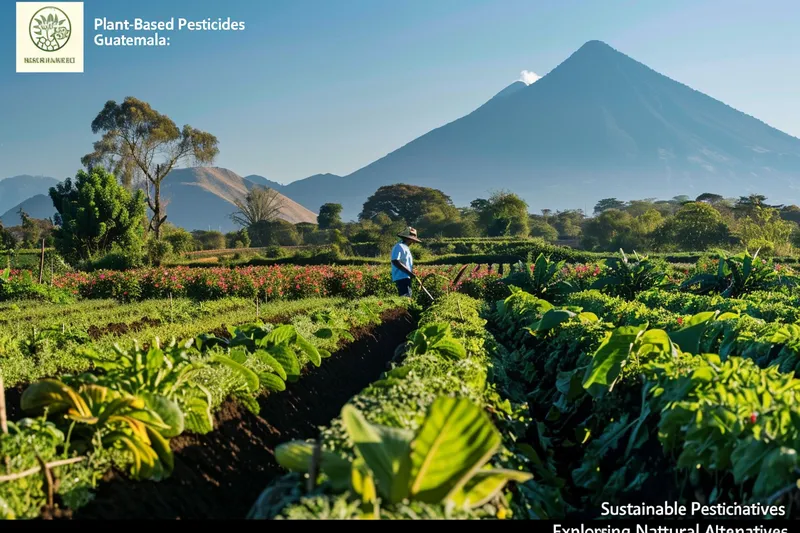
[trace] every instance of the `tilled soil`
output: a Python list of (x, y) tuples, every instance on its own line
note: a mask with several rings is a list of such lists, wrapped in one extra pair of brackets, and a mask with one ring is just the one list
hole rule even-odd
[(104, 336), (112, 334), (118, 336), (139, 331), (147, 327), (153, 327), (161, 325), (161, 320), (150, 318), (145, 318), (129, 323), (112, 323), (106, 324), (101, 327), (93, 325), (87, 329), (87, 333), (92, 340), (96, 340)]
[(274, 459), (274, 447), (289, 440), (316, 437), (320, 428), (339, 415), (341, 408), (350, 398), (379, 377), (396, 349), (415, 325), (408, 311), (396, 309), (384, 313), (382, 325), (353, 332), (356, 340), (326, 359), (319, 368), (309, 367), (298, 382), (288, 383), (285, 391), (259, 396), (260, 414), (255, 416), (234, 401), (227, 401), (216, 415), (215, 431), (205, 435), (185, 434), (171, 440), (175, 456), (175, 469), (170, 478), (160, 482), (133, 482), (117, 472), (109, 472), (98, 488), (94, 501), (74, 514), (75, 519), (105, 519), (138, 518), (161, 519), (243, 518), (268, 483), (284, 472)]

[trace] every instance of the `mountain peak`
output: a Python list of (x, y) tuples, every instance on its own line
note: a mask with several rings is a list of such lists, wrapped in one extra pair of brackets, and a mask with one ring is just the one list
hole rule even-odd
[(597, 61), (606, 61), (616, 59), (627, 56), (604, 42), (599, 40), (590, 40), (585, 43), (569, 57), (565, 63), (571, 60), (578, 58), (588, 61), (596, 62)]
[(611, 46), (604, 42), (599, 40), (589, 40), (580, 47), (577, 51), (584, 50), (589, 50), (594, 49), (599, 50), (603, 49), (616, 51)]

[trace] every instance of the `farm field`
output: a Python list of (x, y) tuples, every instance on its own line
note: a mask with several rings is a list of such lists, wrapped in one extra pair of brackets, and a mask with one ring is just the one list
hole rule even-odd
[(4, 382), (6, 432), (0, 438), (0, 455), (8, 458), (0, 473), (0, 508), (4, 518), (370, 518), (393, 519), (444, 518), (495, 519), (597, 518), (601, 501), (614, 505), (659, 504), (665, 500), (727, 506), (741, 516), (764, 516), (769, 505), (783, 505), (793, 517), (797, 495), (800, 345), (798, 278), (790, 267), (744, 253), (675, 265), (660, 259), (624, 255), (594, 263), (556, 261), (543, 254), (521, 263), (428, 267), (419, 272), (433, 299), (418, 290), (411, 299), (395, 297), (386, 271), (372, 267), (288, 266), (188, 269), (183, 267), (66, 275), (34, 290), (24, 271), (6, 272), (4, 291), (17, 296), (0, 302), (0, 369)]

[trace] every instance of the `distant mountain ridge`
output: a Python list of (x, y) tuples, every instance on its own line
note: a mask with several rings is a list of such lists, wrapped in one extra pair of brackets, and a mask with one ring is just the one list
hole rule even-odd
[[(247, 192), (260, 183), (246, 179), (227, 169), (216, 167), (192, 167), (172, 170), (162, 183), (162, 198), (166, 205), (167, 221), (188, 230), (216, 230), (227, 232), (240, 228), (229, 218), (237, 209), (234, 202), (245, 198)], [(10, 198), (17, 198), (26, 190), (41, 190), (46, 183), (43, 193), (28, 196), (1, 211), (0, 221), (7, 226), (19, 225), (20, 221), (18, 211), (20, 207), (34, 218), (52, 218), (56, 212), (48, 193), (49, 188), (59, 182), (49, 177), (43, 182), (34, 180), (34, 188), (27, 179), (32, 176), (20, 176), (0, 181), (0, 188), (7, 181), (15, 186), (8, 189), (12, 194)], [(279, 217), (292, 223), (305, 222), (316, 223), (316, 214), (281, 194), (282, 211)]]
[[(192, 167), (173, 170), (165, 179), (162, 188), (163, 197), (167, 202), (167, 221), (187, 229), (217, 230), (227, 232), (239, 229), (229, 217), (237, 210), (234, 204), (235, 200), (244, 198), (254, 183), (225, 168), (213, 167)], [(283, 206), (280, 218), (292, 223), (306, 222), (315, 223), (317, 214), (281, 194)]]
[(54, 186), (61, 181), (51, 177), (44, 176), (18, 175), (0, 180), (0, 213), (4, 213), (14, 207), (26, 200), (36, 195), (43, 194), (48, 194), (49, 188)]
[(34, 219), (52, 219), (56, 213), (51, 198), (46, 194), (39, 194), (27, 199), (13, 207), (0, 216), (0, 222), (7, 227), (21, 225), (22, 221), (20, 213), (20, 209)]
[(247, 175), (243, 179), (258, 185), (273, 189), (280, 192), (284, 185), (281, 184), (268, 179), (262, 176), (256, 175)]
[(544, 208), (556, 209), (583, 208), (590, 210), (596, 201), (607, 196), (628, 199), (714, 192), (731, 196), (759, 192), (781, 203), (800, 203), (800, 140), (649, 68), (600, 41), (589, 41), (544, 77), (525, 87), (517, 81), (468, 115), (433, 130), (344, 178), (309, 178), (286, 185), (282, 191), (307, 207), (333, 201), (344, 205), (343, 218), (355, 218), (367, 197), (383, 184), (406, 183), (440, 188), (459, 205), (466, 205), (475, 198), (488, 197), (494, 189), (507, 189), (522, 195), (534, 212)]

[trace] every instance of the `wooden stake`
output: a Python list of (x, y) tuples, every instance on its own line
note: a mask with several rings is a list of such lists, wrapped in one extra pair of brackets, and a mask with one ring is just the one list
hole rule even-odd
[(5, 396), (4, 385), (3, 381), (2, 372), (0, 372), (0, 430), (3, 434), (7, 434), (8, 430), (6, 409)]
[(37, 454), (36, 458), (39, 463), (43, 476), (44, 487), (47, 495), (47, 507), (52, 510), (54, 506), (54, 479), (49, 466), (45, 463), (41, 457)]
[(312, 458), (309, 470), (309, 477), (307, 481), (307, 492), (311, 492), (315, 487), (321, 460), (321, 444), (319, 440), (317, 440), (314, 445)]
[(43, 278), (44, 263), (45, 251), (45, 239), (42, 239), (41, 252), (40, 262), (39, 277), (39, 281), (38, 279), (39, 284), (42, 284)]

